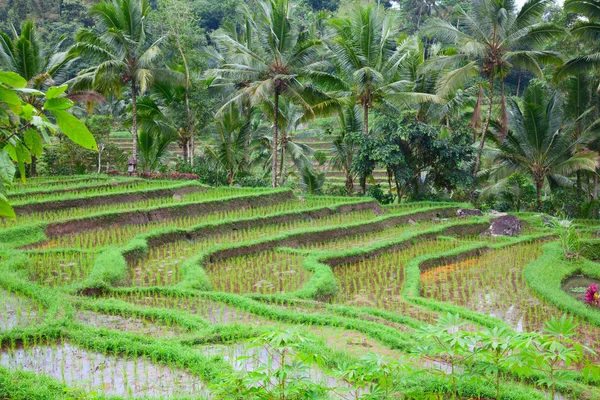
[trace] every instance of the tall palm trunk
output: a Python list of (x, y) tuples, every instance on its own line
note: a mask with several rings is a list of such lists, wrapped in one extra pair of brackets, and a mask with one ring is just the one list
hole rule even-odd
[(369, 132), (369, 105), (367, 100), (363, 100), (363, 132), (365, 136), (368, 136)]
[(138, 141), (137, 118), (137, 85), (135, 77), (132, 77), (131, 81), (132, 99), (132, 137), (133, 135), (132, 142), (132, 159), (134, 163), (134, 172), (137, 165), (137, 147)]
[[(184, 142), (184, 162), (188, 163), (188, 155), (193, 153), (193, 142), (191, 139), (194, 135), (194, 123), (190, 106), (189, 99), (190, 74), (186, 56), (184, 52), (178, 35), (176, 35), (177, 46), (184, 65), (185, 73), (185, 101), (187, 117), (187, 132), (186, 139)], [(193, 164), (193, 157), (190, 157), (190, 164)]]
[(482, 128), (481, 139), (476, 157), (476, 161), (474, 166), (473, 175), (473, 179), (470, 196), (472, 201), (474, 198), (474, 193), (476, 182), (477, 175), (479, 171), (483, 149), (485, 142), (487, 132), (491, 118), (492, 108), (493, 103), (494, 85), (494, 80), (493, 76), (489, 79), (490, 87), (490, 91), (488, 100), (487, 105), (487, 116)]
[(542, 194), (543, 182), (543, 178), (536, 177), (535, 180), (536, 189), (537, 195), (537, 210), (541, 212), (542, 206)]
[(278, 127), (279, 105), (279, 89), (276, 84), (274, 99), (274, 125), (273, 134), (272, 157), (272, 187), (277, 187), (278, 182), (277, 180), (278, 162), (277, 164), (278, 141)]
[(281, 154), (279, 170), (280, 185), (283, 185), (285, 182), (285, 173), (284, 169), (285, 165), (284, 166), (285, 156), (285, 151), (287, 144), (287, 137), (284, 130), (282, 134), (281, 141)]

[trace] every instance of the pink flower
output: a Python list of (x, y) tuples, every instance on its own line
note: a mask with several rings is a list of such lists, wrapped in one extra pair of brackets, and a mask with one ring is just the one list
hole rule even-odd
[(600, 306), (600, 294), (598, 290), (598, 285), (596, 284), (591, 284), (587, 290), (585, 296), (585, 301), (588, 305), (595, 306)]

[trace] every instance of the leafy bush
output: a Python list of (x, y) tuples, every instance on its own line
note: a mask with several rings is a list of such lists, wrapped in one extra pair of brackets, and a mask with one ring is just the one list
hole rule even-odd
[(384, 193), (383, 189), (382, 189), (381, 185), (377, 184), (377, 185), (372, 186), (367, 190), (366, 195), (367, 196), (375, 198), (379, 203), (384, 205), (393, 203), (395, 197), (390, 193)]

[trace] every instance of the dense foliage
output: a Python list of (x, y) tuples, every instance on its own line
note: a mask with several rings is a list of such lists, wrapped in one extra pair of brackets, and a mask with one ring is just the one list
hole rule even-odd
[[(2, 68), (22, 76), (32, 90), (68, 82), (68, 98), (78, 106), (71, 110), (80, 118), (93, 114), (112, 118), (111, 130), (101, 144), (106, 160), (70, 147), (69, 142), (44, 139), (49, 161), (38, 172), (36, 155), (24, 174), (82, 172), (115, 170), (126, 172), (128, 162), (141, 171), (216, 171), (202, 181), (233, 185), (242, 179), (247, 183), (282, 185), (314, 193), (361, 193), (383, 191), (380, 197), (399, 202), (410, 199), (467, 199), (485, 207), (560, 212), (583, 217), (598, 215), (597, 137), (600, 105), (598, 90), (597, 1), (568, 0), (562, 8), (544, 0), (531, 0), (520, 6), (514, 1), (349, 1), (230, 0), (221, 2), (170, 0), (55, 1), (43, 8), (42, 2), (11, 2), (0, 10)], [(528, 197), (529, 184), (536, 190), (536, 202)], [(548, 143), (531, 136), (543, 131)], [(19, 95), (25, 102), (32, 102), (33, 96)]]

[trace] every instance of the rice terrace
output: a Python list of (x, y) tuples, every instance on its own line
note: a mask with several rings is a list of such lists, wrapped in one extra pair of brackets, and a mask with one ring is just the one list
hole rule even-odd
[[(593, 260), (565, 261), (557, 234), (537, 213), (517, 213), (523, 228), (517, 236), (490, 236), (489, 228), (499, 215), (463, 215), (465, 204), (420, 202), (382, 206), (369, 197), (297, 196), (285, 188), (211, 188), (192, 181), (166, 181), (96, 175), (92, 186), (89, 178), (33, 178), (7, 192), (23, 216), (3, 222), (0, 285), (2, 302), (0, 367), (2, 394), (46, 393), (48, 398), (118, 398), (122, 397), (177, 398), (242, 398), (236, 386), (276, 384), (297, 386), (293, 379), (308, 379), (316, 384), (309, 398), (355, 398), (388, 390), (419, 398), (419, 393), (452, 393), (454, 384), (461, 398), (492, 398), (497, 375), (503, 398), (527, 399), (543, 398), (551, 389), (558, 398), (598, 398), (597, 375), (584, 373), (599, 357), (593, 350), (600, 347), (599, 313), (580, 300), (586, 280), (565, 290), (560, 286), (574, 277), (600, 278), (598, 266)], [(518, 340), (538, 344), (547, 364), (534, 362), (529, 372), (502, 359), (534, 349), (516, 344)], [(586, 254), (595, 255), (594, 226), (582, 221), (580, 228)], [(540, 344), (548, 340), (561, 349), (557, 352)], [(543, 390), (545, 379), (558, 381)], [(131, 199), (140, 199), (138, 208), (131, 206)], [(44, 193), (28, 199), (23, 193)], [(526, 336), (547, 330), (546, 336)], [(487, 348), (489, 342), (497, 342), (499, 347)], [(477, 378), (465, 379), (467, 371)], [(578, 356), (578, 345), (586, 346)]]
[(1, 0), (0, 5), (0, 400), (600, 400), (600, 0)]

